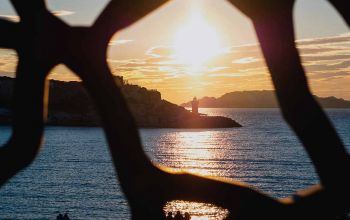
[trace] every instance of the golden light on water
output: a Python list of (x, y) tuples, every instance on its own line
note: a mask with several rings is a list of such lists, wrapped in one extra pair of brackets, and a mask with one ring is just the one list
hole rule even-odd
[(179, 200), (175, 200), (170, 202), (169, 202), (165, 205), (164, 210), (165, 213), (171, 212), (174, 214), (178, 211), (180, 211), (183, 216), (186, 211), (190, 214), (191, 218), (191, 220), (222, 220), (226, 218), (229, 214), (229, 211), (225, 209), (215, 206), (211, 204), (202, 203), (194, 202), (188, 202)]
[(221, 50), (220, 39), (219, 35), (214, 26), (211, 25), (199, 11), (194, 11), (191, 15), (189, 20), (183, 26), (179, 28), (175, 34), (174, 39), (174, 48), (175, 52), (174, 56), (176, 60), (180, 63), (185, 64), (188, 68), (190, 74), (197, 74), (201, 72), (204, 68), (205, 63), (213, 58), (219, 54)]
[[(177, 167), (186, 172), (198, 174), (206, 176), (219, 176), (222, 174), (218, 172), (220, 165), (215, 158), (221, 157), (220, 152), (216, 148), (220, 146), (213, 144), (213, 140), (217, 140), (218, 145), (220, 145), (219, 141), (221, 137), (219, 131), (209, 131), (199, 130), (197, 131), (191, 131), (175, 133), (172, 134), (171, 139), (177, 147), (172, 149), (169, 155), (176, 155), (176, 157), (183, 159), (179, 160), (174, 159), (173, 168)], [(179, 210), (183, 216), (186, 211), (190, 214), (192, 220), (223, 220), (229, 215), (229, 211), (227, 210), (211, 204), (196, 202), (192, 202), (177, 200), (167, 202), (163, 210), (165, 213), (172, 212), (174, 214)]]
[(181, 146), (176, 149), (176, 152), (172, 153), (179, 155), (184, 160), (178, 160), (174, 165), (177, 167), (181, 167), (181, 169), (187, 172), (207, 176), (220, 176), (220, 173), (216, 173), (217, 169), (215, 169), (220, 167), (220, 164), (217, 164), (215, 158), (219, 156), (217, 155), (218, 151), (214, 150), (216, 146), (211, 145), (213, 139), (218, 138), (216, 132), (208, 131), (190, 131), (188, 132), (182, 132), (177, 134), (175, 138), (177, 146)]

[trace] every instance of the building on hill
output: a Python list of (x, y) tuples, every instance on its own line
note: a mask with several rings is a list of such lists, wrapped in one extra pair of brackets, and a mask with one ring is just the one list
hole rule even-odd
[(124, 80), (123, 76), (113, 75), (113, 77), (117, 85), (121, 87), (125, 85), (126, 84)]

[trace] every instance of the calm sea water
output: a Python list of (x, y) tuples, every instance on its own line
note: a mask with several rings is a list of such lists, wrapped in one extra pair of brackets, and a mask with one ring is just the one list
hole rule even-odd
[[(195, 129), (191, 130), (177, 129), (140, 129), (145, 150), (153, 161), (175, 168), (179, 168), (204, 175), (221, 176), (240, 180), (248, 183), (276, 197), (285, 197), (298, 190), (317, 183), (318, 179), (308, 157), (297, 139), (282, 119), (278, 109), (201, 109), (201, 112), (211, 115), (220, 115), (232, 117), (244, 126), (242, 128), (222, 129)], [(58, 211), (63, 212), (67, 211), (72, 219), (129, 219), (130, 215), (127, 203), (119, 187), (106, 145), (102, 130), (98, 128), (47, 127), (45, 134), (45, 143), (36, 161), (27, 169), (19, 174), (6, 185), (0, 189), (0, 219), (54, 219)], [(191, 211), (193, 219), (216, 219), (225, 214), (225, 211), (206, 204), (177, 201), (168, 204), (164, 209), (174, 211), (179, 209)], [(350, 110), (332, 110), (327, 111), (348, 149), (350, 149)], [(11, 132), (10, 127), (0, 127), (0, 143), (5, 143)]]

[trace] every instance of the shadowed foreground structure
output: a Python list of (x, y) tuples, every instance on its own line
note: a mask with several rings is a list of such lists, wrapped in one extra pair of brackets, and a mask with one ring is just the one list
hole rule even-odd
[[(17, 71), (13, 107), (13, 132), (11, 138), (0, 150), (0, 186), (32, 162), (40, 149), (47, 108), (47, 75), (55, 65), (64, 64), (79, 76), (95, 104), (100, 115), (118, 177), (131, 209), (133, 219), (161, 219), (165, 216), (162, 210), (165, 203), (172, 200), (182, 200), (212, 203), (229, 210), (231, 219), (335, 219), (339, 216), (344, 216), (350, 209), (350, 195), (348, 171), (350, 164), (349, 156), (335, 130), (320, 107), (311, 95), (295, 44), (292, 13), (294, 0), (277, 1), (273, 0), (230, 0), (234, 5), (252, 19), (272, 78), (284, 117), (300, 139), (313, 162), (321, 181), (320, 185), (287, 199), (275, 199), (240, 183), (212, 178), (206, 178), (190, 174), (173, 172), (166, 168), (152, 164), (143, 151), (136, 124), (119, 89), (115, 83), (106, 61), (106, 52), (109, 41), (115, 32), (124, 28), (167, 1), (165, 0), (128, 0), (122, 1), (112, 0), (91, 27), (70, 27), (49, 12), (46, 7), (44, 0), (10, 0), (21, 18), (18, 24), (0, 18), (0, 47), (16, 50), (19, 58)], [(349, 9), (350, 3), (346, 0), (332, 0), (333, 4), (350, 25)]]

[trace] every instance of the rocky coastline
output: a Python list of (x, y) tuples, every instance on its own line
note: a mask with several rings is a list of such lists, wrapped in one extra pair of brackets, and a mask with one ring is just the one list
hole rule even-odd
[[(120, 87), (125, 97), (138, 126), (142, 128), (218, 128), (241, 127), (239, 123), (230, 118), (218, 116), (207, 116), (199, 114), (194, 114), (185, 108), (169, 102), (161, 98), (160, 92), (135, 85), (129, 84), (120, 77), (116, 76), (115, 81)], [(92, 101), (80, 82), (67, 82), (50, 80), (49, 105), (49, 111), (47, 124), (57, 126), (100, 126), (100, 120)], [(0, 77), (0, 124), (7, 124), (11, 123), (11, 107), (14, 79), (7, 77)]]

